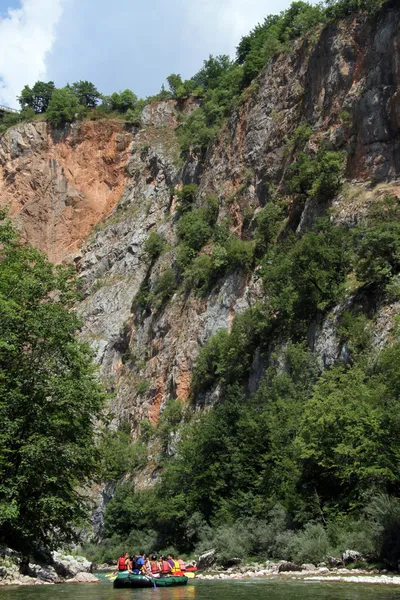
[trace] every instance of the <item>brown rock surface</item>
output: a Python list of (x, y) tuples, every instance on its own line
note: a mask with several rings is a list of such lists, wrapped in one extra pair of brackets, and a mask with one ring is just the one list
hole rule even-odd
[(0, 141), (0, 204), (10, 208), (10, 215), (15, 218), (25, 238), (48, 255), (52, 261), (59, 262), (70, 258), (78, 251), (94, 226), (108, 215), (120, 198), (126, 182), (125, 165), (133, 135), (125, 130), (122, 121), (88, 121), (76, 124), (59, 136), (52, 134), (46, 123), (42, 122), (21, 125), (7, 132)]

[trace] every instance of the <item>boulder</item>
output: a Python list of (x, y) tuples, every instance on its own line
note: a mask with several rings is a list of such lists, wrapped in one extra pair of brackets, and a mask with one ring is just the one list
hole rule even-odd
[(75, 577), (78, 573), (85, 572), (92, 573), (92, 563), (85, 558), (80, 556), (64, 555), (56, 551), (52, 553), (53, 566), (57, 574), (62, 577), (67, 578)]
[(79, 572), (74, 578), (70, 579), (68, 579), (65, 583), (73, 584), (76, 583), (99, 583), (99, 581), (92, 573), (86, 572)]
[(60, 583), (60, 578), (57, 573), (54, 567), (47, 565), (45, 566), (37, 564), (29, 564), (29, 570), (28, 574), (30, 578), (35, 578), (41, 581), (51, 583)]
[(333, 568), (337, 568), (343, 566), (343, 560), (340, 558), (331, 556), (327, 556), (326, 558), (327, 564), (328, 562), (329, 567)]
[(199, 570), (204, 570), (210, 568), (216, 561), (216, 549), (212, 549), (208, 551), (199, 556), (199, 558), (197, 562), (197, 566)]
[(360, 552), (352, 550), (346, 550), (342, 555), (342, 559), (344, 564), (346, 565), (352, 563), (357, 562), (363, 559), (363, 555)]
[(314, 565), (310, 563), (306, 563), (301, 565), (301, 570), (309, 572), (316, 571), (317, 567)]
[(232, 558), (228, 560), (224, 563), (226, 567), (231, 567), (238, 566), (242, 561), (242, 559), (238, 557), (232, 557)]
[(301, 571), (302, 570), (300, 566), (299, 566), (294, 563), (287, 561), (283, 561), (279, 563), (278, 567), (278, 571), (279, 573), (284, 572)]

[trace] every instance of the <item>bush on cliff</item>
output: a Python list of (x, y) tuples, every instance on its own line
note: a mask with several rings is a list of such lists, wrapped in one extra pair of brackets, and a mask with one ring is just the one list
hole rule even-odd
[(67, 123), (71, 123), (75, 118), (80, 106), (76, 95), (70, 87), (66, 87), (64, 88), (56, 89), (53, 94), (48, 106), (46, 113), (46, 120), (54, 127), (62, 127)]
[(31, 89), (28, 85), (25, 85), (18, 99), (21, 109), (28, 108), (32, 108), (36, 114), (42, 114), (46, 112), (55, 89), (55, 85), (53, 81), (45, 82), (37, 81)]
[(144, 244), (144, 252), (151, 260), (155, 260), (162, 252), (165, 246), (165, 241), (163, 236), (157, 232), (150, 232), (148, 237)]
[(99, 458), (95, 443), (93, 418), (99, 416), (105, 397), (98, 384), (88, 347), (77, 339), (75, 333), (81, 325), (75, 311), (71, 310), (76, 296), (75, 280), (71, 268), (52, 265), (43, 254), (20, 242), (12, 227), (2, 213), (0, 220), (0, 414), (1, 426), (0, 449), (0, 540), (12, 547), (26, 551), (35, 546), (53, 547), (76, 539), (78, 530), (88, 518), (87, 496), (81, 491), (97, 472)]

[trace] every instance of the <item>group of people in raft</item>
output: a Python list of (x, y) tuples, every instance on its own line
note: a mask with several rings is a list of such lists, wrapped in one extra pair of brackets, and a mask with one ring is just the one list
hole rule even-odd
[(183, 576), (186, 570), (186, 566), (183, 560), (179, 558), (175, 559), (174, 554), (169, 554), (166, 556), (158, 556), (154, 555), (148, 556), (143, 552), (139, 555), (130, 557), (128, 552), (122, 553), (118, 560), (116, 572), (127, 572), (135, 574), (140, 574), (153, 577), (164, 577), (172, 575), (177, 576)]

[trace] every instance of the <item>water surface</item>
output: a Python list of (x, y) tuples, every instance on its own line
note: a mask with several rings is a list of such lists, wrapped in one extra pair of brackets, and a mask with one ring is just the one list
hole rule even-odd
[(45, 586), (19, 587), (4, 587), (0, 589), (0, 600), (295, 600), (400, 600), (400, 589), (394, 586), (380, 585), (369, 585), (329, 582), (312, 582), (272, 580), (204, 581), (189, 583), (187, 587), (129, 590), (114, 590), (110, 583)]

